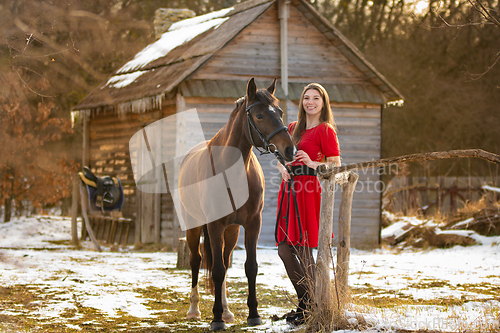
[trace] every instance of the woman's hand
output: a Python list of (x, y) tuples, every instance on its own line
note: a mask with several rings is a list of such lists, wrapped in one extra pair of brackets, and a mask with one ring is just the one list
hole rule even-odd
[(319, 164), (316, 162), (312, 161), (308, 154), (304, 151), (302, 150), (298, 150), (295, 156), (297, 161), (304, 163), (306, 165), (311, 168), (316, 169), (316, 168)]
[(278, 163), (278, 169), (280, 172), (282, 176), (282, 178), (285, 182), (291, 179), (290, 175), (285, 167), (280, 163)]

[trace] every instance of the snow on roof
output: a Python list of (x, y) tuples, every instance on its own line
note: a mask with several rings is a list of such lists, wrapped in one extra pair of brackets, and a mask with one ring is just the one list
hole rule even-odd
[(158, 41), (149, 45), (140, 52), (130, 61), (120, 68), (116, 73), (120, 74), (136, 70), (142, 68), (153, 61), (167, 55), (170, 51), (212, 28), (216, 29), (229, 18), (224, 16), (235, 8), (231, 7), (225, 9), (177, 22), (172, 25), (167, 32), (164, 33)]
[(117, 88), (122, 88), (126, 86), (127, 86), (133, 82), (139, 77), (145, 73), (150, 72), (146, 70), (147, 71), (138, 71), (130, 73), (120, 75), (116, 75), (112, 77), (107, 81), (106, 85), (101, 88), (102, 90), (105, 86)]

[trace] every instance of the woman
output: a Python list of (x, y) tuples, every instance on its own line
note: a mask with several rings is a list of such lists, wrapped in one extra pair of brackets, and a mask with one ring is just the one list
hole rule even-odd
[[(301, 96), (299, 106), (298, 120), (290, 124), (288, 128), (298, 149), (295, 160), (289, 166), (293, 174), (293, 183), (289, 173), (283, 165), (277, 164), (283, 180), (279, 191), (276, 230), (275, 232), (279, 255), (285, 266), (288, 275), (297, 293), (299, 304), (296, 312), (287, 317), (287, 321), (296, 325), (304, 324), (304, 311), (311, 301), (312, 285), (307, 285), (307, 281), (315, 282), (315, 264), (311, 249), (318, 246), (318, 237), (321, 191), (321, 186), (315, 170), (321, 163), (334, 164), (340, 166), (340, 153), (333, 116), (331, 109), (327, 92), (322, 86), (316, 83), (311, 83), (305, 87)], [(297, 206), (299, 214), (295, 213)], [(293, 185), (293, 191), (289, 190)]]

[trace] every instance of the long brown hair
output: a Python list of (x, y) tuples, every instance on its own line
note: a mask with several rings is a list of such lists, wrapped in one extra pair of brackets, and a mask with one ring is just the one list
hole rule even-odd
[(298, 117), (297, 122), (292, 133), (292, 138), (297, 145), (300, 142), (302, 133), (306, 130), (306, 115), (303, 104), (304, 96), (307, 91), (313, 89), (318, 91), (323, 100), (323, 107), (321, 111), (320, 118), (319, 117), (320, 123), (325, 123), (330, 125), (334, 130), (337, 134), (337, 129), (331, 108), (328, 94), (325, 88), (321, 85), (317, 83), (309, 83), (304, 89), (300, 98), (299, 107)]

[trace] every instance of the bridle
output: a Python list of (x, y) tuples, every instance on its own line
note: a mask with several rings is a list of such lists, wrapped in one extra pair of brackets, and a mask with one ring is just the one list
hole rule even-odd
[[(248, 100), (246, 100), (246, 107), (245, 111), (247, 116), (247, 123), (250, 140), (252, 145), (259, 151), (261, 155), (272, 153), (274, 154), (280, 163), (287, 167), (285, 161), (284, 156), (280, 153), (275, 144), (269, 142), (269, 140), (277, 134), (282, 131), (286, 131), (288, 134), (288, 128), (285, 126), (280, 127), (275, 130), (266, 137), (260, 130), (257, 126), (250, 113), (250, 109), (257, 105), (264, 103), (260, 102), (256, 102), (248, 106)], [(251, 129), (251, 126), (257, 133), (260, 139), (264, 143), (264, 148), (257, 146), (254, 141)], [(274, 147), (273, 151), (271, 151), (271, 147)]]

